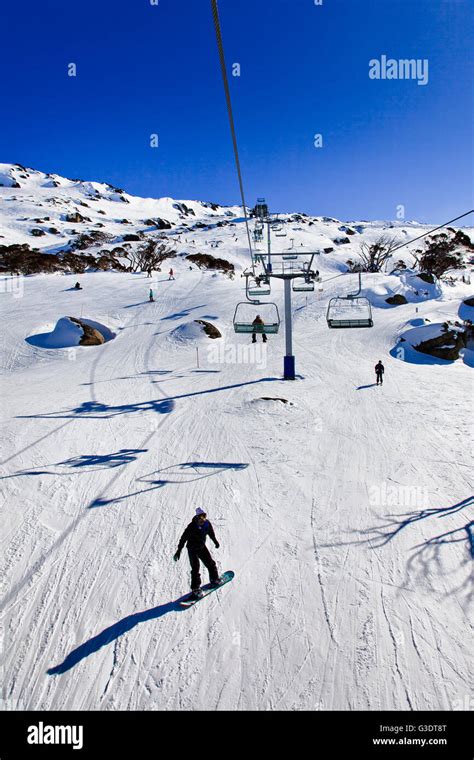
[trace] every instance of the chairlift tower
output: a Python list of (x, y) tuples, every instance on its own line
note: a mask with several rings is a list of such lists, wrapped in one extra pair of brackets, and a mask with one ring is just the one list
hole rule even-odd
[[(238, 332), (262, 332), (275, 333), (279, 332), (280, 320), (276, 304), (254, 300), (271, 292), (271, 278), (284, 280), (285, 345), (284, 380), (296, 380), (293, 347), (292, 290), (296, 292), (314, 292), (314, 283), (318, 278), (318, 273), (312, 270), (314, 256), (321, 252), (283, 253), (271, 253), (271, 229), (277, 234), (283, 230), (283, 221), (279, 219), (279, 215), (273, 216), (269, 213), (268, 205), (263, 198), (259, 198), (254, 210), (256, 221), (255, 228), (262, 231), (262, 240), (264, 225), (267, 225), (267, 254), (253, 255), (252, 272), (246, 272), (246, 293), (247, 301), (259, 306), (267, 305), (271, 307), (275, 315), (268, 327), (264, 326), (256, 330), (252, 329), (252, 322), (241, 317), (245, 304), (238, 304), (234, 320), (234, 329)], [(263, 275), (255, 276), (255, 264), (263, 267)], [(249, 286), (249, 278), (252, 282)]]

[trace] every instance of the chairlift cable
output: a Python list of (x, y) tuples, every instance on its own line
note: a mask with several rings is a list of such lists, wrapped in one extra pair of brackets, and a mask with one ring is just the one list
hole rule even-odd
[(217, 0), (211, 0), (212, 9), (217, 43), (225, 93), (230, 127), (232, 136), (235, 159), (238, 176), (244, 216), (247, 234), (249, 250), (252, 263), (252, 268), (254, 269), (253, 255), (250, 230), (244, 191), (243, 181), (234, 120), (231, 97), (225, 60), (225, 56)]
[(396, 251), (421, 239), (431, 234), (464, 217), (473, 213), (474, 213), (474, 209), (473, 209), (435, 228), (430, 230), (422, 235), (421, 235), (394, 248), (391, 252), (392, 254)]

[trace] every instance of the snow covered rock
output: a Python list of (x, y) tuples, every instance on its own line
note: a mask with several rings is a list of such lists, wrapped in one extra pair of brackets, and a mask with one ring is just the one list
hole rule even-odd
[(80, 346), (92, 346), (101, 345), (112, 339), (114, 335), (108, 328), (93, 321), (71, 317), (61, 317), (51, 332), (31, 335), (26, 340), (29, 344), (40, 348), (51, 349), (55, 349), (68, 348)]
[(193, 344), (212, 338), (214, 339), (222, 337), (220, 333), (215, 326), (210, 323), (203, 320), (195, 320), (195, 321), (183, 323), (173, 330), (168, 337), (168, 340), (178, 346)]

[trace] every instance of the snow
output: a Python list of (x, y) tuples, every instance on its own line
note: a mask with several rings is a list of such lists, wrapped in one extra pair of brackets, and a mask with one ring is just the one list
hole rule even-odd
[[(472, 359), (432, 364), (402, 362), (390, 354), (400, 334), (455, 318), (472, 289), (461, 283), (395, 308), (381, 308), (373, 293), (409, 292), (408, 280), (385, 274), (364, 276), (362, 294), (372, 299), (374, 328), (361, 330), (328, 330), (325, 319), (328, 298), (358, 290), (357, 274), (326, 282), (323, 293), (293, 294), (294, 342), (298, 378), (293, 384), (281, 380), (284, 333), (270, 335), (265, 351), (260, 339), (252, 354), (249, 335), (235, 335), (231, 327), (235, 306), (245, 298), (243, 280), (198, 270), (179, 257), (173, 264), (176, 277), (91, 272), (81, 276), (82, 292), (70, 292), (77, 276), (45, 275), (1, 279), (3, 432), (2, 462), (5, 698), (34, 710), (315, 710), (449, 710), (471, 690), (469, 596), (472, 590), (472, 493), (469, 402), (472, 392)], [(179, 538), (199, 505), (207, 510), (222, 548), (212, 551), (221, 571), (235, 570), (235, 580), (188, 611), (176, 603), (189, 589), (187, 558), (172, 562)], [(7, 200), (2, 233), (8, 241), (26, 239), (20, 216), (49, 214), (55, 227), (60, 207), (45, 202), (43, 177), (34, 175), (35, 188), (0, 191), (24, 198), (24, 209)], [(82, 315), (91, 323), (107, 326), (116, 337), (102, 346), (49, 350), (26, 339), (52, 330), (61, 343), (72, 337), (63, 315)], [(206, 240), (221, 239), (219, 255), (245, 267), (245, 230), (239, 226), (183, 233), (182, 250), (206, 251)], [(141, 200), (123, 206), (123, 217), (141, 219), (144, 208), (172, 209), (170, 201)], [(317, 257), (323, 280), (336, 274), (349, 251)], [(342, 224), (320, 222), (293, 235), (310, 250), (322, 230)], [(223, 339), (209, 340), (195, 319), (215, 323)], [(381, 358), (386, 369), (384, 386), (374, 387), (374, 364)], [(81, 189), (76, 185), (53, 189), (65, 201)], [(283, 289), (277, 282), (271, 297), (283, 314)], [(381, 233), (375, 222), (364, 222), (364, 235)], [(201, 206), (193, 223), (215, 212)], [(346, 248), (355, 255), (362, 234)], [(290, 240), (275, 239), (283, 251)], [(151, 285), (157, 302), (147, 301)]]
[(25, 340), (32, 345), (44, 348), (62, 348), (78, 346), (83, 335), (83, 331), (80, 325), (73, 322), (67, 317), (60, 318), (51, 332), (36, 334), (30, 336)]
[(168, 339), (171, 343), (178, 344), (178, 346), (184, 344), (206, 342), (210, 340), (205, 334), (203, 325), (192, 322), (187, 322), (182, 324), (181, 324), (170, 332)]

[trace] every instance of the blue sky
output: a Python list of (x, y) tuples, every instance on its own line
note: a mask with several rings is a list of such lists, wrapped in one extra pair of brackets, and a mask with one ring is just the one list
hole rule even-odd
[[(472, 207), (473, 46), (472, 0), (323, 0), (322, 7), (309, 0), (220, 0), (219, 5), (228, 66), (239, 62), (242, 76), (230, 78), (247, 200), (252, 205), (258, 195), (266, 197), (272, 210), (332, 215), (345, 219), (396, 219), (397, 206), (404, 205), (406, 218), (440, 223)], [(0, 15), (2, 33), (0, 77), (2, 108), (0, 123), (0, 161), (14, 162), (75, 178), (108, 181), (138, 195), (211, 200), (228, 205), (240, 202), (209, 0), (159, 0), (157, 7), (148, 0), (83, 0), (79, 3), (28, 0), (3, 5)], [(369, 61), (384, 54), (393, 59), (428, 59), (430, 81), (423, 87), (414, 80), (370, 80)], [(150, 134), (159, 134), (159, 148), (150, 148)], [(314, 134), (323, 134), (323, 148), (314, 147)], [(77, 77), (67, 76), (69, 62), (77, 65)]]

